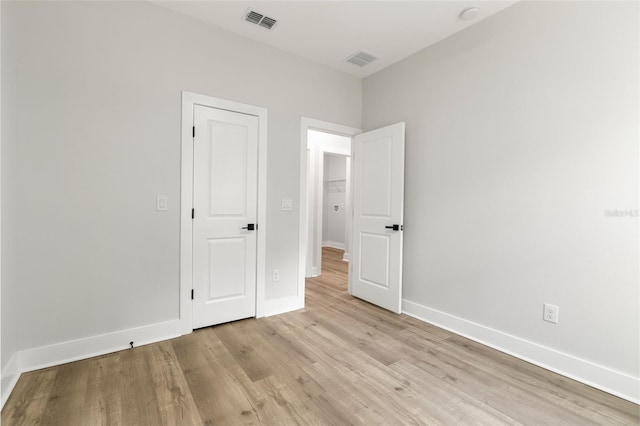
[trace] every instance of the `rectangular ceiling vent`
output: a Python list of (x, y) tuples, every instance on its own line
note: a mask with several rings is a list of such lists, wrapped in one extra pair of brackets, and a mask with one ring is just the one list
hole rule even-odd
[(245, 14), (245, 20), (251, 23), (258, 25), (267, 29), (272, 29), (274, 25), (275, 25), (277, 21), (275, 19), (271, 18), (253, 10), (249, 9)]
[(368, 64), (377, 59), (377, 57), (363, 51), (359, 51), (346, 59), (346, 61), (355, 65), (362, 67)]

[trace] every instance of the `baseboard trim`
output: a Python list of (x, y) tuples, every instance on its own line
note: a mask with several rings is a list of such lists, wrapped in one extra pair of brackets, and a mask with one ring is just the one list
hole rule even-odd
[(280, 314), (304, 308), (304, 297), (294, 296), (279, 299), (269, 300), (265, 301), (265, 315), (266, 317)]
[(0, 409), (2, 409), (8, 398), (11, 393), (15, 387), (20, 376), (18, 361), (18, 353), (14, 353), (7, 364), (2, 370), (1, 375), (0, 402)]
[(318, 275), (318, 267), (312, 267), (311, 269), (311, 273), (309, 277), (317, 277)]
[(344, 243), (335, 242), (331, 241), (323, 241), (322, 244), (323, 247), (329, 247), (337, 249), (343, 250), (346, 248), (345, 247)]
[(346, 252), (345, 252), (343, 256), (343, 261), (348, 262), (350, 261), (350, 254)]
[(554, 349), (460, 318), (404, 299), (402, 305), (402, 312), (407, 315), (442, 328), (523, 360), (606, 392), (637, 404), (640, 403), (640, 378), (635, 377)]
[(10, 361), (2, 371), (2, 407), (8, 398), (19, 377), (22, 373), (89, 358), (114, 352), (129, 348), (129, 342), (134, 342), (134, 347), (145, 345), (173, 338), (180, 336), (180, 320), (175, 320), (113, 332), (19, 351), (13, 355)]

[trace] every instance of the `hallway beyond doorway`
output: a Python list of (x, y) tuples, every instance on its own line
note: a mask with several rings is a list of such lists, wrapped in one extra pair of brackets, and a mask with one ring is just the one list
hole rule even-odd
[(324, 305), (331, 301), (337, 302), (352, 299), (347, 290), (348, 286), (348, 271), (349, 263), (343, 260), (344, 250), (328, 247), (322, 247), (322, 267), (321, 274), (316, 277), (306, 279), (307, 286), (306, 297), (306, 305), (312, 304), (313, 305), (321, 299)]

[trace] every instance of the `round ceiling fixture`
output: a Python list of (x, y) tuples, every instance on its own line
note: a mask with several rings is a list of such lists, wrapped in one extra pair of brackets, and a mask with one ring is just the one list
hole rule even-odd
[(477, 17), (479, 13), (479, 9), (476, 7), (471, 7), (473, 8), (468, 8), (462, 11), (459, 16), (461, 20), (471, 20)]

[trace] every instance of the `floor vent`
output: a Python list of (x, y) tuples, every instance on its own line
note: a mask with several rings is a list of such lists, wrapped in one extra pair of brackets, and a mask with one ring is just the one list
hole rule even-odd
[(355, 65), (362, 67), (368, 64), (377, 59), (377, 57), (365, 52), (361, 51), (352, 55), (346, 59), (346, 61)]
[(245, 15), (245, 20), (251, 23), (258, 25), (267, 29), (272, 29), (274, 25), (278, 22), (274, 19), (253, 10), (248, 9)]

